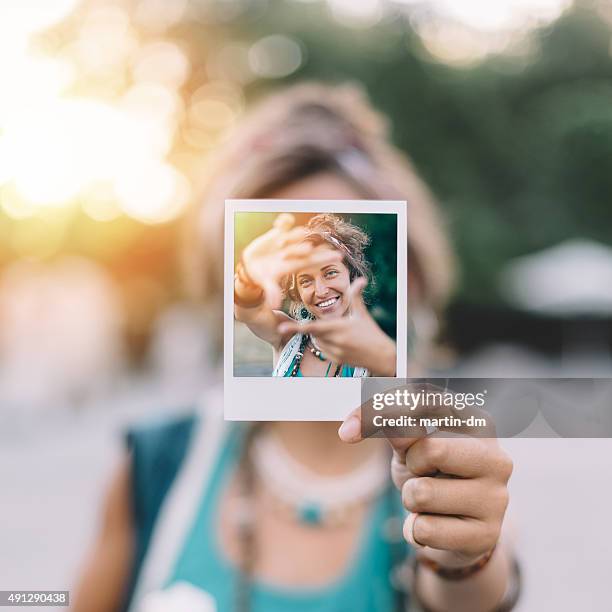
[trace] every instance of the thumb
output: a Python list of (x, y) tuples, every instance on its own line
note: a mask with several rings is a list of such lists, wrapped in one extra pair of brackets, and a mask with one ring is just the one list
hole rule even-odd
[[(419, 439), (427, 435), (426, 429), (420, 425), (411, 426), (406, 431), (399, 427), (372, 427), (369, 420), (374, 413), (371, 398), (351, 411), (341, 424), (338, 433), (341, 440), (348, 443), (356, 443), (376, 433), (381, 434), (376, 436), (386, 438), (392, 448), (394, 456), (400, 461), (404, 463), (407, 450)], [(388, 416), (399, 416), (401, 411), (387, 411)], [(362, 418), (366, 419), (365, 427)]]
[(280, 213), (276, 218), (273, 223), (273, 227), (281, 231), (287, 231), (291, 229), (295, 224), (295, 217), (290, 213)]
[[(338, 434), (341, 440), (348, 443), (357, 443), (364, 439), (362, 428), (361, 406), (352, 411), (345, 419), (338, 430)], [(398, 460), (404, 462), (407, 450), (421, 437), (425, 436), (427, 433), (423, 427), (422, 431), (416, 432), (414, 437), (395, 437), (385, 436)]]
[[(401, 490), (404, 483), (410, 478), (415, 477), (406, 465), (406, 454), (408, 450), (419, 438), (418, 434), (417, 437), (386, 437), (393, 451), (393, 456), (391, 464), (391, 474), (392, 480), (397, 488)], [(338, 431), (338, 435), (343, 442), (351, 444), (355, 444), (360, 442), (364, 439), (363, 434), (361, 416), (361, 407), (354, 410), (349, 414), (341, 425)]]
[(363, 439), (362, 435), (361, 420), (361, 407), (358, 407), (351, 412), (345, 419), (338, 430), (338, 435), (342, 441), (351, 444), (359, 442)]
[(363, 299), (363, 292), (368, 283), (367, 278), (359, 276), (351, 284), (349, 290), (349, 296), (352, 312), (363, 312), (366, 308)]

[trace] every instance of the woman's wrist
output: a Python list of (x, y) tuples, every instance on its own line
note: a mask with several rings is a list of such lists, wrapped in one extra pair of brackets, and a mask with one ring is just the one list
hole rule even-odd
[[(492, 551), (485, 562), (474, 571), (466, 570), (466, 576), (449, 579), (415, 558), (412, 570), (412, 591), (422, 612), (441, 612), (452, 609), (458, 612), (475, 612), (479, 611), (494, 612), (507, 612), (513, 609), (520, 595), (521, 583), (519, 565), (503, 544), (498, 544)], [(442, 572), (452, 571), (447, 568)]]
[(234, 277), (234, 301), (237, 306), (244, 308), (254, 308), (260, 306), (264, 301), (264, 292), (263, 288), (253, 281), (248, 274), (242, 260), (240, 260), (237, 265)]
[(482, 570), (490, 561), (497, 547), (493, 545), (493, 548), (474, 558), (466, 561), (454, 559), (452, 561), (439, 556), (436, 560), (432, 558), (423, 552), (417, 552), (414, 558), (414, 562), (420, 564), (420, 566), (425, 567), (434, 572), (437, 576), (446, 580), (455, 581), (463, 580), (472, 576)]
[(383, 340), (375, 351), (373, 351), (372, 358), (371, 360), (373, 365), (367, 369), (375, 375), (383, 377), (392, 377), (396, 376), (397, 367), (396, 344), (381, 331), (384, 336)]

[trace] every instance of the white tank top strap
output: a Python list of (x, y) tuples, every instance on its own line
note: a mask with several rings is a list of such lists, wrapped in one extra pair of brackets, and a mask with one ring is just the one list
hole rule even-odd
[(285, 377), (298, 351), (302, 340), (303, 334), (297, 333), (290, 339), (282, 350), (277, 363), (273, 371), (273, 376), (278, 377)]

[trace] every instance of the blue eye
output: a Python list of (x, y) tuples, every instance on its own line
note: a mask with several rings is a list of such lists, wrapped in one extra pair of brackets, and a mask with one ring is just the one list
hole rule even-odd
[(326, 277), (334, 276), (338, 274), (339, 273), (335, 270), (328, 270), (330, 271), (326, 272)]

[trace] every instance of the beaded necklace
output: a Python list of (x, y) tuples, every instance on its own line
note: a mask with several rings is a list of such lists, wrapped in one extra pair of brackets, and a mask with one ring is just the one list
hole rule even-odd
[[(325, 357), (319, 349), (314, 346), (309, 334), (304, 334), (301, 340), (300, 345), (294, 359), (294, 363), (290, 373), (290, 377), (296, 377), (300, 368), (304, 355), (305, 350), (307, 346), (314, 356), (321, 361), (326, 361)], [(335, 369), (334, 377), (339, 377), (342, 370), (342, 365), (340, 362)], [(331, 360), (325, 375), (326, 377), (332, 364)]]

